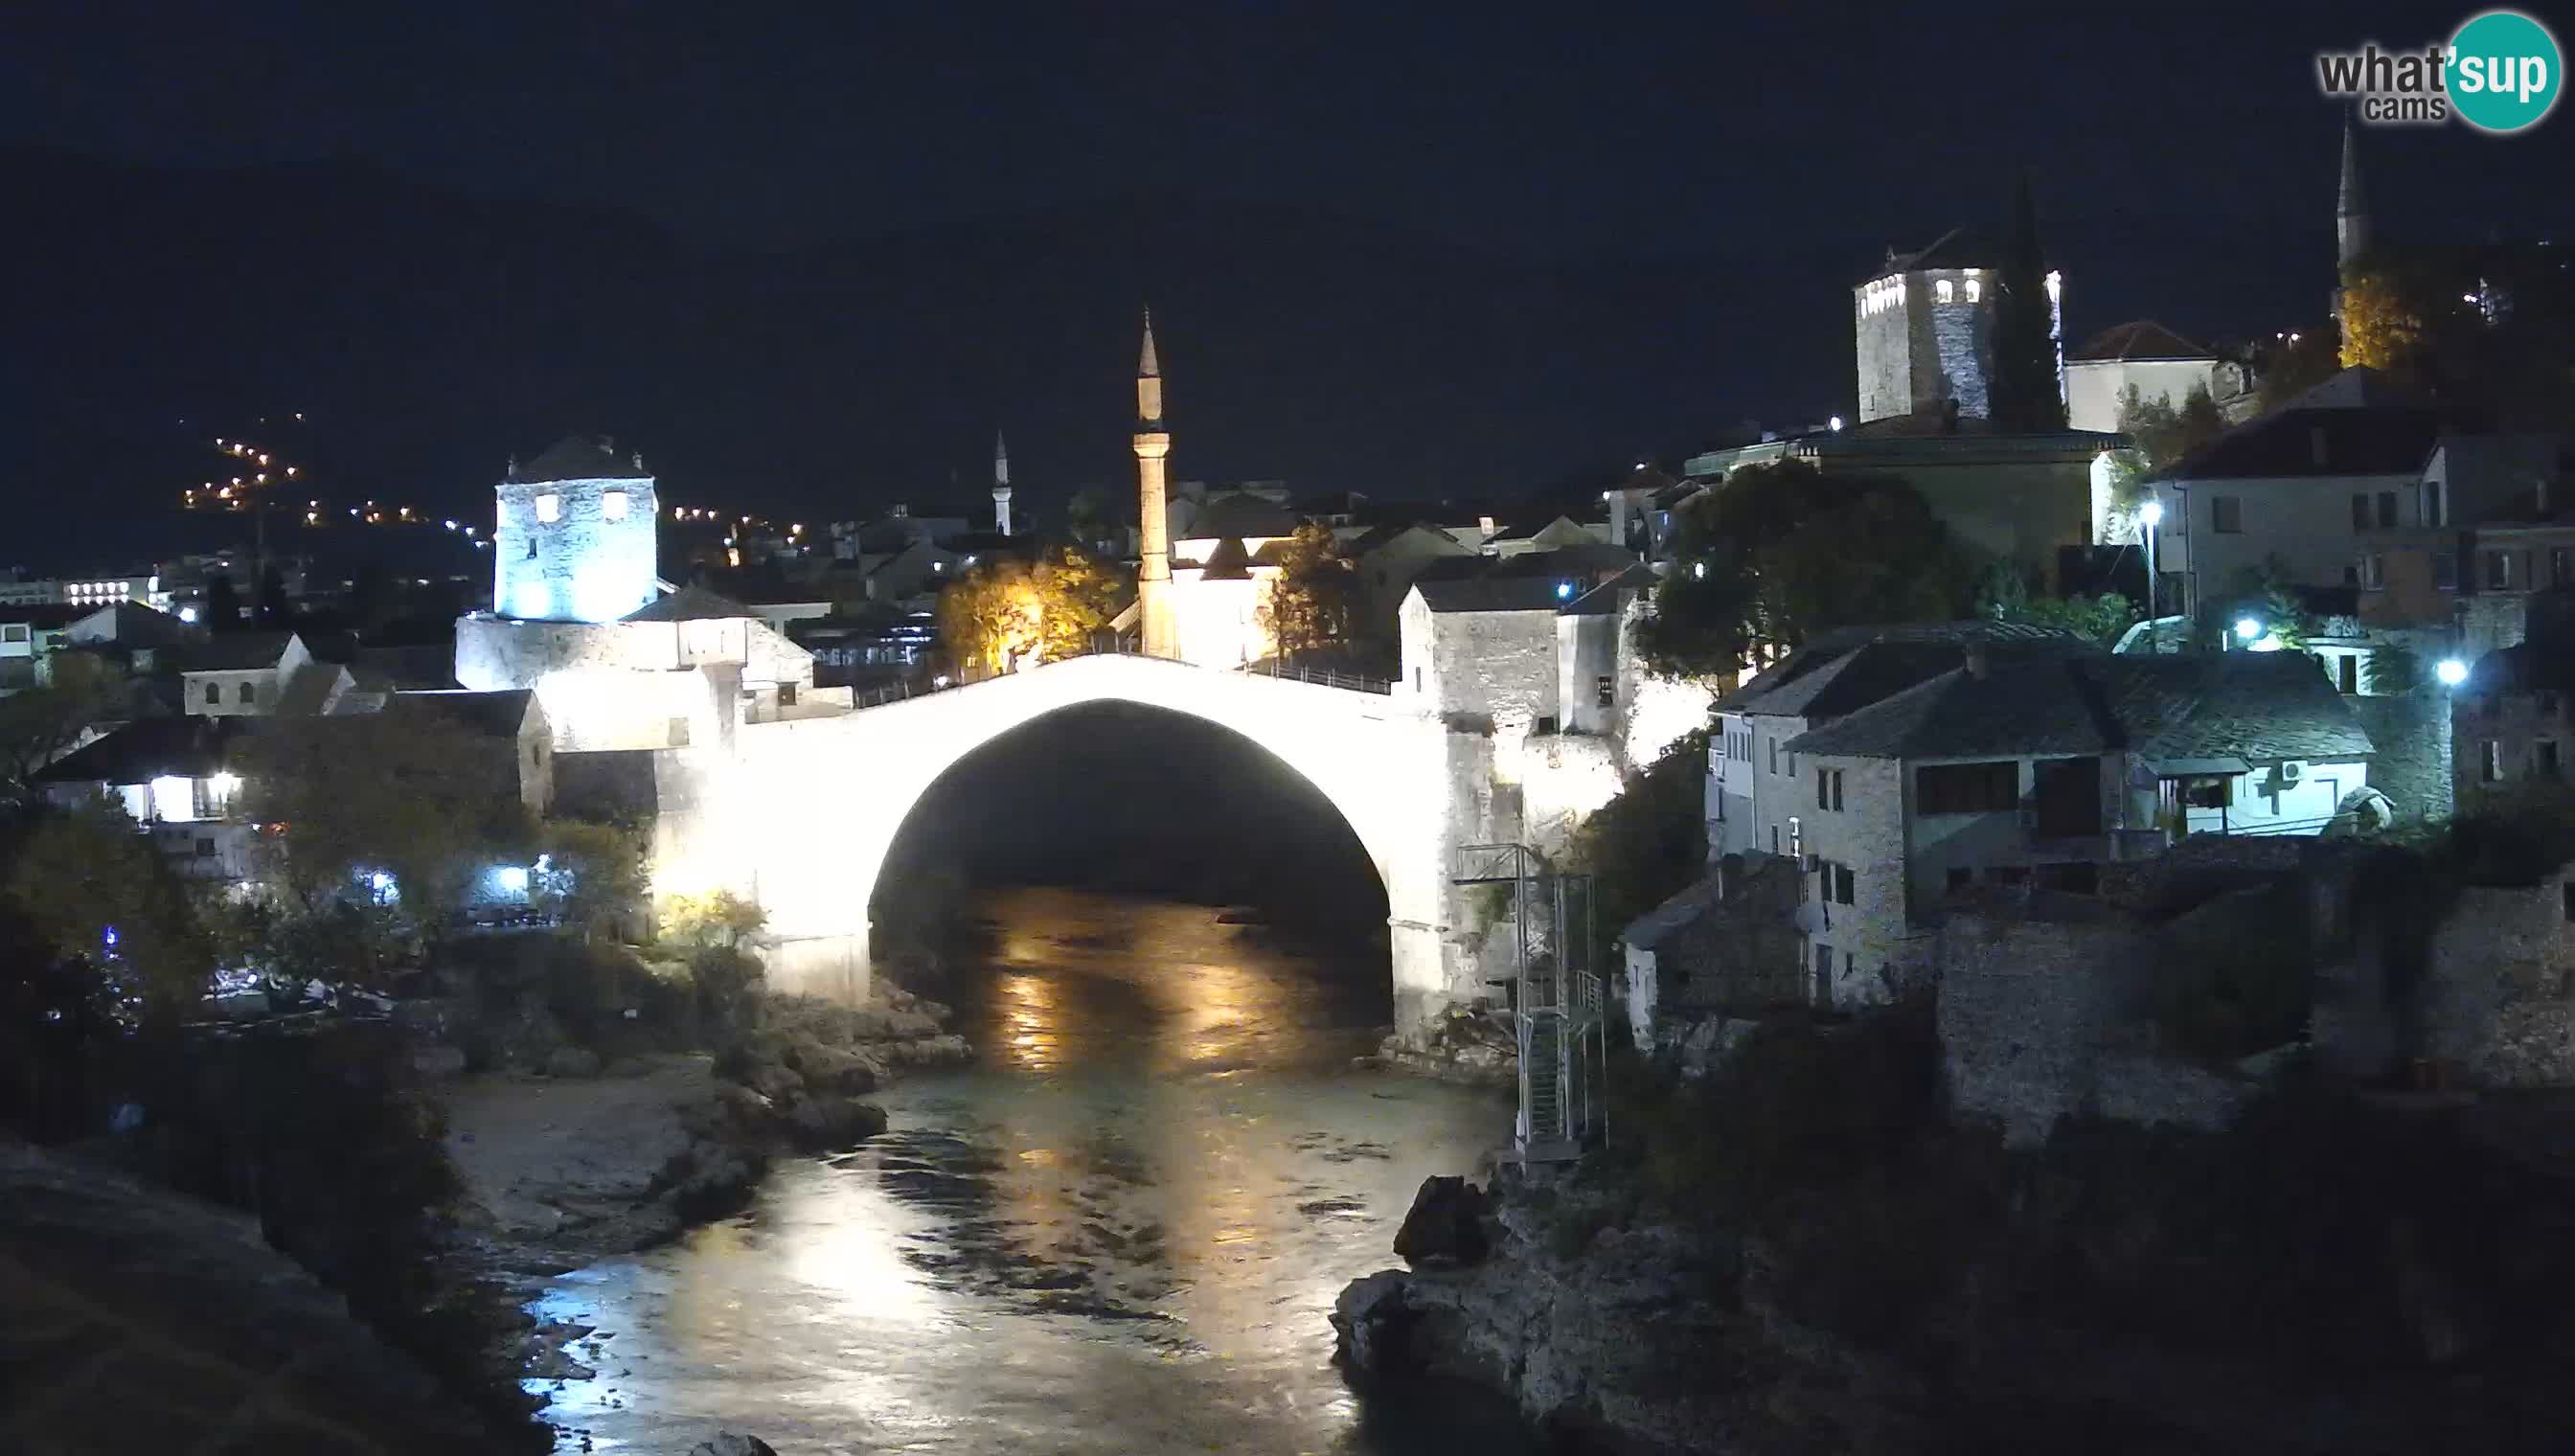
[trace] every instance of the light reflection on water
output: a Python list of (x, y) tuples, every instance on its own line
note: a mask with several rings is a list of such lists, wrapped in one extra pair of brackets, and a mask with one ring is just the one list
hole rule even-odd
[(910, 1079), (885, 1094), (893, 1128), (848, 1156), (782, 1166), (753, 1211), (669, 1248), (569, 1275), (550, 1290), (541, 1313), (601, 1328), (572, 1352), (602, 1374), (559, 1391), (549, 1418), (603, 1450), (679, 1451), (723, 1428), (761, 1435), (788, 1456), (811, 1452), (1374, 1452), (1520, 1449), (1503, 1411), (1487, 1398), (1435, 1397), (1396, 1408), (1354, 1399), (1331, 1364), (1326, 1310), (1347, 1280), (1390, 1263), (1391, 1232), (1423, 1175), (1468, 1169), (1509, 1123), (1494, 1095), (1350, 1070), (1384, 1011), (1383, 990), (1273, 948), (1204, 908), (1025, 890), (1002, 901), (992, 970), (960, 976), (961, 1019), (986, 1058), (977, 1068)]

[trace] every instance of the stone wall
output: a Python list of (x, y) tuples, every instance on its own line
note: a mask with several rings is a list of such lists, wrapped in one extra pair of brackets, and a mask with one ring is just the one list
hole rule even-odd
[[(624, 617), (651, 603), (656, 592), (658, 507), (653, 480), (639, 474), (636, 478), (553, 481), (510, 481), (499, 485), (493, 547), (495, 563), (494, 611), (522, 619), (605, 623)], [(539, 504), (549, 501), (553, 520), (543, 520)], [(612, 502), (620, 513), (611, 519)]]
[(2453, 731), (2449, 691), (2429, 683), (2405, 695), (2352, 697), (2344, 699), (2377, 749), (2368, 771), (2369, 783), (2389, 797), (2401, 822), (2420, 822), (2445, 818), (2453, 811)]
[(2567, 915), (2570, 875), (2562, 871), (2535, 887), (2469, 887), (2433, 933), (2421, 993), (2422, 1054), (2455, 1065), (2476, 1085), (2496, 1088), (2575, 1085), (2575, 923)]

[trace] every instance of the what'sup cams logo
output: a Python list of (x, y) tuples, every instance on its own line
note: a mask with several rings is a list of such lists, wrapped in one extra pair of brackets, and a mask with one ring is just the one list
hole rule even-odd
[(2319, 53), (2316, 62), (2319, 89), (2328, 99), (2351, 100), (2362, 123), (2385, 125), (2436, 124), (2454, 119), (2488, 133), (2509, 134), (2534, 126), (2552, 110), (2562, 89), (2562, 52), (2552, 31), (2530, 16), (2514, 11), (2496, 10), (2478, 14), (2461, 25), (2448, 40), (2409, 50), (2385, 51), (2372, 41), (2357, 51)]

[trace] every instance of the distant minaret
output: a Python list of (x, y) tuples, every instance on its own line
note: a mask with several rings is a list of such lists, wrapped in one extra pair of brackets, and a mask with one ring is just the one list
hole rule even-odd
[(1178, 658), (1180, 647), (1171, 597), (1167, 503), (1166, 462), (1171, 442), (1164, 421), (1163, 383), (1149, 314), (1146, 310), (1137, 382), (1138, 416), (1134, 439), (1140, 478), (1140, 540), (1139, 597), (1142, 649), (1148, 657)]
[(2355, 130), (2347, 117), (2343, 132), (2340, 182), (2336, 215), (2337, 275), (2332, 298), (2332, 315), (2339, 329), (2342, 320), (2344, 295), (2343, 276), (2369, 252), (2369, 215), (2357, 152)]
[(1006, 538), (1012, 534), (1011, 505), (1013, 494), (1010, 478), (1007, 448), (1003, 435), (997, 431), (994, 462), (994, 482), (991, 495), (995, 504), (997, 532)]

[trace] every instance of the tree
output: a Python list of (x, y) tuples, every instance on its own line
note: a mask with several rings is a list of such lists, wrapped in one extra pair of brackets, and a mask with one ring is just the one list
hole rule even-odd
[(631, 826), (574, 819), (549, 819), (539, 826), (536, 838), (539, 848), (530, 880), (531, 902), (594, 934), (607, 932), (647, 899), (650, 887), (646, 864), (648, 848), (645, 833)]
[(2428, 293), (2433, 284), (2420, 273), (2383, 260), (2366, 260), (2343, 271), (2341, 364), (2345, 367), (2368, 367), (2413, 383), (2426, 383), (2436, 315), (2447, 311), (2434, 303)]
[(2019, 432), (2044, 432), (2066, 428), (2054, 328), (2054, 309), (2047, 282), (2048, 268), (2039, 240), (2029, 179), (2025, 171), (2019, 179), (2015, 200), (2013, 233), (2006, 259), (1999, 272), (1995, 310), (1994, 361), (1990, 417), (1997, 429)]
[(1573, 836), (1568, 855), (1574, 867), (1593, 876), (1593, 965), (1608, 965), (1611, 945), (1627, 924), (1680, 890), (1698, 876), (1707, 856), (1704, 811), (1707, 734), (1703, 729), (1683, 737), (1651, 764), (1628, 775), (1620, 792), (1590, 815)]
[(431, 709), (343, 717), (272, 720), (241, 745), (246, 814), (263, 826), (259, 844), (275, 881), (309, 914), (352, 900), (391, 899), (414, 925), (434, 933), (462, 903), (472, 879), (495, 861), (517, 862), (531, 836), (515, 782), (515, 744), (483, 737)]
[(1077, 547), (1057, 546), (1046, 549), (1033, 564), (1011, 556), (993, 560), (952, 582), (939, 598), (938, 617), (942, 642), (960, 670), (1000, 674), (1020, 666), (1081, 656), (1090, 650), (1095, 636), (1114, 620), (1123, 590), (1121, 575)]
[(228, 632), (238, 630), (242, 625), (242, 606), (238, 591), (228, 575), (218, 572), (208, 576), (204, 590), (201, 614), (203, 624), (211, 632)]
[(1653, 614), (1639, 627), (1638, 643), (1650, 669), (1670, 677), (1729, 677), (1740, 673), (1755, 647), (1792, 648), (1816, 632), (1857, 624), (1954, 618), (1968, 599), (1969, 582), (1945, 528), (1909, 484), (1888, 476), (1827, 476), (1796, 462), (1742, 469), (1688, 508), (1673, 539), (1673, 569), (1655, 590)]
[(2122, 391), (2117, 429), (2134, 442), (2150, 471), (2166, 471), (2222, 434), (2226, 425), (2205, 384), (2193, 384), (2177, 407), (2167, 395), (2145, 400), (2133, 383)]
[(213, 965), (212, 946), (191, 915), (189, 897), (152, 843), (123, 812), (104, 798), (71, 811), (46, 815), (28, 836), (0, 888), (57, 957), (85, 957), (107, 976), (122, 1007), (156, 1019), (188, 1011), (202, 993)]
[(125, 717), (131, 710), (131, 687), (109, 663), (88, 652), (58, 651), (49, 658), (48, 681), (0, 699), (0, 802), (33, 796), (33, 776), (57, 757), (73, 748), (92, 728)]
[(665, 936), (701, 948), (738, 949), (746, 938), (756, 935), (766, 926), (766, 911), (755, 902), (746, 900), (724, 888), (703, 893), (672, 895), (662, 907), (661, 916)]
[(1341, 554), (1328, 526), (1310, 521), (1300, 523), (1279, 551), (1279, 574), (1260, 610), (1261, 623), (1281, 661), (1291, 662), (1304, 655), (1348, 648), (1355, 580), (1351, 562)]
[(2062, 599), (2031, 596), (2025, 577), (2008, 563), (1997, 563), (1987, 570), (1979, 586), (1974, 615), (1996, 621), (2075, 631), (2102, 648), (2111, 648), (2139, 618), (2138, 609), (2120, 594), (2080, 595)]

